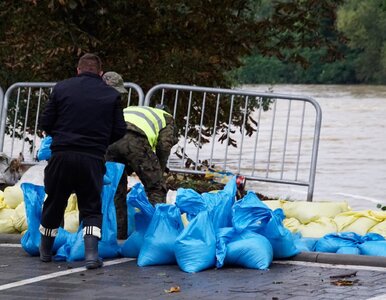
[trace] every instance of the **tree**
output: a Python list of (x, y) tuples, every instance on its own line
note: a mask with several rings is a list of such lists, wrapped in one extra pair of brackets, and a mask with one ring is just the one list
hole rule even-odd
[(355, 0), (348, 0), (338, 11), (338, 27), (345, 35), (349, 40), (348, 45), (352, 48), (357, 50), (359, 54), (354, 62), (358, 78), (363, 82), (368, 82), (385, 83), (386, 73), (386, 2), (383, 0), (369, 0), (365, 1)]
[[(218, 87), (231, 87), (231, 82), (225, 73), (242, 65), (242, 58), (251, 54), (253, 49), (263, 56), (278, 58), (307, 65), (308, 61), (297, 50), (305, 47), (314, 48), (325, 47), (326, 59), (333, 60), (339, 56), (338, 46), (340, 37), (334, 26), (336, 8), (343, 0), (280, 0), (273, 1), (259, 0), (143, 0), (139, 1), (129, 0), (26, 0), (22, 1), (2, 0), (0, 4), (0, 83), (4, 88), (17, 81), (57, 81), (73, 75), (78, 57), (87, 52), (99, 53), (104, 62), (106, 71), (113, 70), (122, 74), (125, 80), (137, 83), (145, 90), (159, 83), (191, 84)], [(330, 36), (320, 34), (325, 28), (329, 28)], [(252, 104), (248, 109), (248, 115), (252, 110), (256, 104)]]
[[(185, 0), (177, 2), (173, 0), (144, 0), (140, 1), (126, 0), (105, 1), (89, 0), (27, 0), (21, 1), (3, 0), (0, 4), (0, 60), (2, 67), (0, 81), (5, 87), (17, 80), (41, 80), (56, 81), (73, 75), (77, 58), (86, 52), (95, 52), (101, 55), (105, 63), (106, 70), (114, 70), (122, 74), (127, 81), (136, 82), (146, 89), (160, 82), (177, 83), (227, 87), (230, 83), (223, 72), (234, 69), (242, 64), (241, 58), (251, 53), (253, 48), (263, 55), (284, 58), (284, 49), (328, 46), (327, 56), (331, 59), (336, 58), (336, 38), (329, 39), (319, 33), (325, 27), (324, 23), (329, 22), (333, 32), (336, 6), (340, 1), (297, 0), (289, 1), (221, 0)], [(285, 59), (306, 63), (304, 59), (294, 52)], [(260, 7), (266, 15), (258, 14)]]

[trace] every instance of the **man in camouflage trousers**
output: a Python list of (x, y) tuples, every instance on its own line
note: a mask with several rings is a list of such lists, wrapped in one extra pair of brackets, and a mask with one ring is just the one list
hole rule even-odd
[[(168, 159), (171, 149), (178, 141), (175, 134), (174, 118), (160, 106), (158, 108), (135, 106), (130, 106), (124, 109), (124, 116), (127, 126), (127, 131), (124, 137), (108, 147), (105, 160), (119, 162), (125, 164), (125, 173), (122, 177), (114, 199), (117, 213), (118, 239), (127, 239), (127, 220), (128, 222), (126, 201), (127, 189), (127, 176), (135, 172), (144, 186), (148, 198), (151, 204), (161, 203), (165, 203), (167, 191), (164, 176)], [(120, 75), (114, 72), (108, 72), (110, 80), (106, 82), (114, 87), (118, 86), (122, 92), (123, 81)]]

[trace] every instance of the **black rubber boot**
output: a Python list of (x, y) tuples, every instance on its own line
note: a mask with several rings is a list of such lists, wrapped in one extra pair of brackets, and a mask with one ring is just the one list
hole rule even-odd
[(52, 261), (52, 250), (55, 238), (56, 237), (44, 236), (46, 235), (41, 235), (41, 240), (39, 248), (40, 256), (40, 260), (43, 262), (48, 262)]
[(85, 235), (84, 237), (85, 251), (85, 265), (87, 269), (95, 269), (103, 266), (103, 263), (101, 258), (99, 258), (98, 249), (98, 244), (99, 238), (95, 236), (91, 235)]

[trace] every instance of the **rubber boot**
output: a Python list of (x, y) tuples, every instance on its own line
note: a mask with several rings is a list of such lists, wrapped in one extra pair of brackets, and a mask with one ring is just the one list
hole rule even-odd
[(102, 261), (100, 257), (99, 259), (98, 248), (98, 244), (99, 238), (95, 236), (91, 235), (85, 235), (84, 237), (85, 251), (85, 265), (87, 269), (95, 269), (103, 266), (103, 262)]
[(46, 235), (41, 235), (41, 240), (39, 248), (40, 256), (40, 260), (43, 262), (48, 262), (52, 261), (52, 250), (55, 238), (56, 237), (44, 236)]

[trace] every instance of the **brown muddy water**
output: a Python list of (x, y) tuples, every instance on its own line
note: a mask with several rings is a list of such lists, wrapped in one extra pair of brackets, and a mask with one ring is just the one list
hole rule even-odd
[[(320, 104), (322, 111), (322, 126), (320, 139), (314, 195), (314, 201), (347, 201), (353, 210), (376, 209), (377, 202), (386, 205), (386, 86), (346, 85), (248, 85), (241, 88), (261, 92), (266, 92), (270, 89), (273, 93), (287, 94), (312, 97)], [(290, 199), (304, 199), (306, 191), (303, 187), (260, 184), (260, 189), (273, 196)]]

